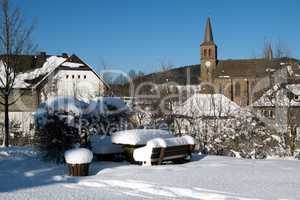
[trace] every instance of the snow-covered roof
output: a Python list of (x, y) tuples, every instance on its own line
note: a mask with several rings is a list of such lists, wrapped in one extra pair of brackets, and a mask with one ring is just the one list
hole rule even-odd
[[(61, 66), (72, 68), (77, 68), (85, 66), (87, 66), (107, 85), (104, 81), (91, 67), (86, 64), (85, 64), (78, 62), (73, 62), (68, 59), (73, 57), (51, 56), (49, 56), (41, 66), (32, 70), (24, 72), (19, 72), (16, 76), (13, 88), (28, 88), (37, 85), (41, 82), (52, 72), (57, 68)], [(2, 72), (4, 72), (4, 65), (2, 61), (0, 63), (0, 77), (4, 82), (5, 78)]]
[(175, 114), (187, 116), (191, 117), (212, 116), (210, 117), (227, 116), (232, 115), (240, 110), (240, 107), (234, 102), (229, 99), (225, 96), (221, 94), (194, 94), (194, 95), (187, 99), (183, 104), (176, 106), (175, 110)]
[(300, 85), (298, 84), (288, 84), (284, 88), (277, 85), (270, 89), (266, 92), (256, 101), (251, 105), (254, 107), (265, 107), (284, 106), (288, 106), (286, 107), (293, 106), (300, 106), (300, 102), (293, 99), (288, 98), (286, 91), (286, 89), (287, 89), (296, 95), (300, 94), (300, 88), (299, 90)]
[(292, 93), (296, 95), (300, 95), (300, 84), (290, 84), (285, 87), (292, 92)]
[(66, 58), (54, 56), (50, 56), (52, 57), (47, 58), (46, 62), (44, 63), (42, 67), (29, 72), (21, 73), (17, 74), (14, 86), (14, 88), (26, 88), (32, 85), (27, 81), (33, 80), (42, 76), (44, 76), (49, 73), (51, 72), (64, 62), (65, 62)]

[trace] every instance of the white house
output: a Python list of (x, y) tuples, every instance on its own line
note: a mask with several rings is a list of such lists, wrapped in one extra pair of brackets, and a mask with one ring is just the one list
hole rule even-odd
[[(13, 94), (11, 98), (14, 99), (20, 97), (17, 102), (10, 107), (10, 120), (21, 124), (21, 130), (25, 133), (29, 132), (32, 128), (33, 120), (32, 114), (40, 103), (54, 96), (73, 96), (79, 99), (87, 101), (98, 96), (103, 96), (109, 87), (105, 82), (102, 77), (95, 72), (94, 69), (77, 56), (64, 54), (55, 56), (45, 55), (47, 53), (43, 52), (38, 55), (18, 55), (20, 64), (16, 67), (17, 74), (13, 89)], [(4, 110), (2, 105), (0, 108), (1, 116), (1, 123), (4, 116)], [(0, 66), (0, 71), (3, 71), (3, 63)]]

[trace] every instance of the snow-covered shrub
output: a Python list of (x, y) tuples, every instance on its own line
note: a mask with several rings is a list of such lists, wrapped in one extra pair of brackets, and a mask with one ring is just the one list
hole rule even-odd
[(286, 154), (282, 140), (276, 132), (265, 125), (254, 115), (249, 111), (245, 110), (236, 113), (234, 116), (222, 117), (216, 117), (185, 118), (184, 125), (188, 125), (189, 129), (186, 134), (193, 136), (199, 145), (201, 152), (206, 154), (221, 155), (248, 158), (253, 158), (262, 159), (272, 155), (283, 156)]
[(57, 163), (61, 163), (64, 162), (64, 152), (69, 149), (70, 149), (76, 144), (80, 142), (80, 138), (78, 128), (68, 125), (66, 118), (64, 119), (54, 114), (55, 115), (48, 115), (46, 123), (35, 131), (35, 144), (38, 149), (41, 153), (43, 158), (48, 161), (53, 161)]
[(87, 106), (87, 104), (73, 97), (69, 96), (60, 96), (51, 98), (44, 102), (40, 104), (34, 114), (35, 120), (35, 143), (38, 148), (41, 152), (44, 159), (58, 163), (64, 162), (64, 157), (63, 155), (66, 150), (70, 149), (77, 143), (81, 143), (79, 132), (79, 128), (80, 116), (83, 114), (84, 110)]
[(93, 154), (89, 149), (83, 148), (78, 148), (76, 149), (71, 149), (65, 152), (64, 154), (66, 163), (71, 164), (80, 164), (91, 163), (91, 162), (93, 158)]
[(91, 100), (82, 117), (83, 120), (82, 127), (87, 130), (90, 134), (111, 135), (111, 133), (121, 130), (124, 130), (128, 128), (128, 122), (131, 111), (130, 109), (121, 98), (117, 97), (99, 97)]

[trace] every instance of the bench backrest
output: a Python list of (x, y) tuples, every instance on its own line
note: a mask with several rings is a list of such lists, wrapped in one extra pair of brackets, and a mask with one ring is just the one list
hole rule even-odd
[(164, 160), (170, 160), (181, 157), (184, 157), (191, 154), (194, 149), (194, 145), (177, 145), (179, 146), (174, 146), (163, 148), (153, 148), (152, 151), (151, 159), (154, 160), (158, 160), (158, 163), (162, 162)]

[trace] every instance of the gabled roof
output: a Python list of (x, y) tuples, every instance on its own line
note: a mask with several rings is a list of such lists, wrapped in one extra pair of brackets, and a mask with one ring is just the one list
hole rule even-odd
[(299, 95), (300, 88), (300, 84), (276, 84), (270, 89), (266, 92), (256, 101), (250, 106), (255, 107), (273, 107), (278, 106), (291, 107), (295, 106), (299, 107), (300, 106), (300, 102), (295, 100), (288, 94), (291, 93), (295, 95)]
[(109, 87), (105, 82), (102, 77), (97, 74), (91, 67), (74, 54), (72, 56), (68, 56), (64, 54), (61, 56), (53, 56), (47, 55), (44, 53), (38, 56), (30, 55), (16, 55), (18, 64), (16, 67), (17, 74), (15, 83), (14, 88), (25, 89), (36, 87), (44, 81), (47, 80), (47, 77), (52, 74), (57, 72), (58, 69), (67, 69), (86, 70), (90, 70), (108, 87)]

